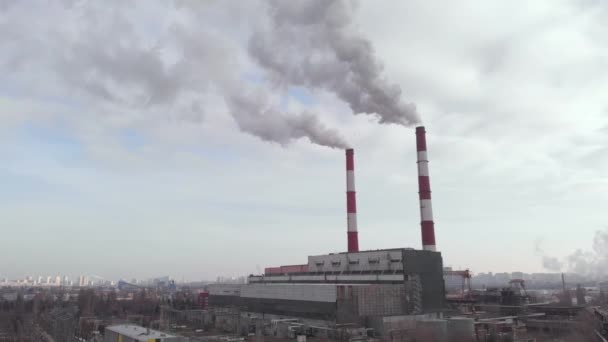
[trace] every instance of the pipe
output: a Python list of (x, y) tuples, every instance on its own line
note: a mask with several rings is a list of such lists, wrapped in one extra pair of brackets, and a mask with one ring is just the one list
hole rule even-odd
[(421, 230), (423, 250), (436, 251), (436, 247), (434, 227), (431, 198), (431, 192), (428, 165), (428, 159), (426, 143), (426, 132), (424, 126), (416, 127), (416, 136), (417, 154), (418, 174), (419, 196), (421, 219)]
[(354, 150), (350, 148), (346, 150), (346, 177), (347, 181), (346, 184), (347, 190), (346, 194), (347, 200), (347, 244), (348, 252), (359, 252), (357, 223), (356, 196), (355, 184), (354, 167)]

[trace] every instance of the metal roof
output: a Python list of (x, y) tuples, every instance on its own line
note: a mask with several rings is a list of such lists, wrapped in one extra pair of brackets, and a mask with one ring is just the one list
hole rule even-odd
[(150, 328), (149, 332), (147, 328), (136, 325), (126, 324), (116, 325), (106, 327), (106, 329), (127, 337), (132, 338), (138, 341), (148, 341), (149, 339), (166, 338), (173, 338), (178, 336), (151, 329)]

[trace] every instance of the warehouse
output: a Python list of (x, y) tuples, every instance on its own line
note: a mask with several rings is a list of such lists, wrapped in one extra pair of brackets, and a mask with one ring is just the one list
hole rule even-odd
[(403, 284), (249, 284), (241, 286), (240, 297), (218, 294), (222, 285), (210, 286), (210, 304), (217, 306), (236, 306), (247, 312), (283, 316), (305, 318), (326, 321), (334, 323), (358, 323), (368, 316), (398, 315), (408, 311), (408, 304), (406, 288)]
[(401, 285), (406, 289), (409, 300), (409, 306), (400, 314), (412, 314), (439, 311), (444, 308), (445, 289), (444, 285), (441, 253), (436, 252), (403, 248), (332, 254), (308, 257), (307, 272), (291, 273), (271, 273), (258, 276), (249, 276), (249, 284), (270, 283), (314, 283), (321, 284), (325, 283), (340, 284), (384, 284)]

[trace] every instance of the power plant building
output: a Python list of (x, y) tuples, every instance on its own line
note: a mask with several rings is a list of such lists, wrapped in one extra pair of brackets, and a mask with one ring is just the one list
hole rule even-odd
[(422, 249), (400, 248), (360, 251), (358, 238), (354, 167), (354, 150), (346, 149), (347, 235), (347, 252), (309, 256), (306, 264), (271, 267), (265, 268), (264, 274), (248, 276), (248, 284), (215, 284), (209, 286), (209, 305), (223, 307), (228, 306), (239, 307), (242, 311), (276, 319), (300, 318), (322, 321), (327, 325), (354, 324), (361, 326), (389, 317), (436, 314), (445, 310), (445, 292), (442, 256), (436, 249), (434, 226), (432, 211), (425, 131), (424, 127), (417, 127), (416, 133), (422, 244)]

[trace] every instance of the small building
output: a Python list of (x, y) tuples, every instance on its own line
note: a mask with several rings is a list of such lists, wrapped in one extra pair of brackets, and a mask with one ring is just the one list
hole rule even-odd
[(124, 324), (120, 325), (107, 326), (104, 333), (104, 342), (138, 342), (142, 341), (149, 342), (187, 342), (186, 338), (146, 328), (141, 326), (129, 324)]

